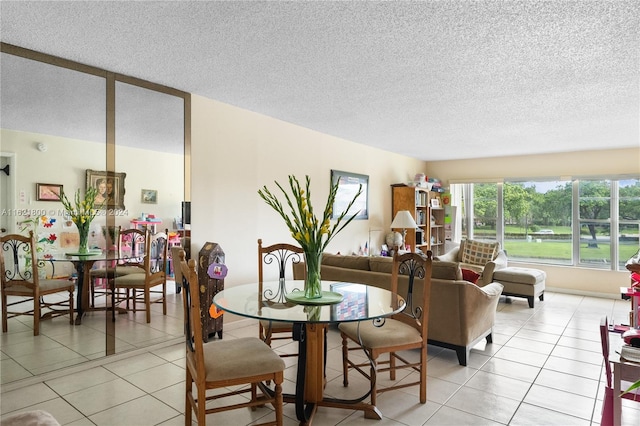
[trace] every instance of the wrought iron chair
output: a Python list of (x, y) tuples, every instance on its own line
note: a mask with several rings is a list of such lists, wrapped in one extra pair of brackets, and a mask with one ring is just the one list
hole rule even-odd
[[(29, 315), (34, 317), (34, 336), (39, 335), (40, 319), (47, 319), (63, 315), (69, 315), (70, 324), (73, 324), (73, 295), (75, 287), (74, 283), (68, 279), (39, 279), (38, 261), (36, 256), (37, 248), (35, 237), (32, 230), (28, 236), (16, 234), (9, 234), (0, 237), (0, 245), (1, 249), (0, 258), (2, 318), (2, 332), (8, 332), (8, 319), (22, 315)], [(68, 292), (68, 300), (50, 303), (46, 302), (43, 297), (64, 291)], [(7, 310), (12, 306), (28, 302), (33, 303), (33, 308), (27, 311)], [(16, 301), (8, 302), (8, 296), (16, 297)], [(56, 310), (54, 307), (65, 308)]]
[[(121, 303), (125, 299), (127, 303), (127, 309), (130, 309), (130, 301), (132, 311), (136, 313), (138, 303), (144, 303), (146, 314), (146, 322), (150, 324), (151, 307), (151, 303), (162, 303), (163, 307), (163, 315), (167, 314), (166, 297), (166, 288), (168, 257), (168, 231), (158, 233), (149, 237), (149, 231), (145, 230), (146, 237), (145, 254), (143, 261), (144, 266), (142, 272), (128, 274), (114, 278), (114, 284), (116, 291), (122, 289), (126, 289), (126, 296), (117, 295), (118, 298), (117, 303)], [(151, 301), (151, 294), (161, 294), (160, 298)], [(161, 290), (151, 290), (151, 288), (162, 285)], [(138, 296), (137, 290), (142, 290), (142, 296)]]
[[(245, 407), (253, 409), (268, 403), (273, 405), (275, 412), (275, 421), (262, 424), (283, 425), (283, 406), (282, 385), (284, 378), (284, 361), (260, 339), (253, 337), (225, 340), (214, 340), (203, 344), (202, 334), (200, 294), (195, 260), (191, 259), (188, 263), (184, 260), (184, 251), (180, 252), (180, 264), (183, 279), (183, 301), (186, 339), (186, 380), (185, 425), (192, 425), (192, 412), (196, 412), (197, 424), (206, 425), (206, 415)], [(250, 400), (234, 401), (231, 405), (211, 404), (207, 407), (207, 402), (234, 396), (250, 392)], [(274, 391), (268, 390), (261, 382), (274, 382)], [(207, 396), (207, 390), (218, 389), (223, 390)], [(258, 396), (258, 387), (263, 392)]]
[[(285, 294), (287, 290), (285, 284), (285, 277), (287, 264), (294, 264), (303, 261), (303, 252), (302, 248), (289, 244), (281, 243), (263, 247), (262, 243), (262, 239), (258, 239), (258, 279), (259, 293), (262, 299), (262, 305), (275, 308), (279, 305), (284, 307), (288, 303), (285, 298)], [(274, 322), (267, 320), (261, 320), (259, 323), (259, 338), (270, 346), (274, 340), (292, 339), (293, 327), (293, 323), (281, 322)], [(278, 277), (279, 285), (278, 289), (275, 293), (270, 289), (263, 289), (265, 266), (276, 264), (278, 268)], [(297, 356), (297, 353), (283, 353), (281, 357)]]
[[(391, 279), (391, 291), (403, 295), (407, 305), (402, 312), (384, 320), (343, 323), (339, 324), (342, 340), (343, 370), (343, 384), (348, 387), (348, 372), (350, 368), (357, 370), (370, 381), (371, 404), (375, 406), (378, 393), (419, 384), (420, 402), (426, 403), (427, 355), (427, 338), (431, 284), (432, 251), (428, 251), (427, 257), (420, 253), (408, 253), (394, 256)], [(397, 369), (408, 369), (419, 372), (419, 381), (380, 388), (376, 386), (377, 373), (389, 371), (390, 380), (395, 380)], [(360, 363), (349, 358), (349, 351), (363, 350), (370, 363)], [(414, 349), (419, 350), (419, 362), (411, 362), (398, 352)], [(389, 353), (389, 360), (378, 361), (379, 355)], [(349, 341), (356, 342), (357, 346), (349, 347)], [(399, 292), (400, 286), (406, 287), (406, 292)], [(399, 285), (399, 277), (403, 277), (402, 281)], [(369, 365), (369, 372), (364, 370)], [(413, 298), (419, 295), (418, 301)]]

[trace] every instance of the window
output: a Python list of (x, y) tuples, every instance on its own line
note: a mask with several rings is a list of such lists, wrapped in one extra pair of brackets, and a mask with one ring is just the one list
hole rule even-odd
[(604, 180), (582, 180), (578, 182), (579, 207), (578, 211), (579, 219), (579, 264), (586, 266), (599, 266), (599, 264), (611, 264), (611, 182)]
[(640, 179), (619, 180), (618, 185), (619, 196), (618, 203), (618, 259), (619, 269), (622, 269), (627, 260), (634, 256), (637, 251), (639, 246), (640, 224)]
[(640, 230), (640, 178), (625, 179), (599, 179), (507, 181), (503, 183), (476, 183), (455, 185), (451, 192), (465, 195), (452, 202), (462, 214), (462, 238), (470, 238), (499, 241), (506, 251), (510, 259), (536, 263), (580, 266), (601, 269), (624, 270), (624, 263), (638, 251)]
[(473, 220), (469, 228), (473, 230), (472, 237), (477, 239), (488, 240), (497, 240), (498, 203), (497, 199), (498, 189), (498, 185), (494, 183), (473, 184), (472, 189), (473, 193), (472, 197), (473, 203)]

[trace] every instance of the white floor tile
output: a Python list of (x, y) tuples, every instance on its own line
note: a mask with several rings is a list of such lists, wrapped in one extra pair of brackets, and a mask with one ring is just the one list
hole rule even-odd
[[(492, 344), (481, 342), (472, 350), (467, 367), (460, 366), (454, 351), (429, 345), (428, 352), (427, 404), (420, 404), (416, 386), (381, 394), (377, 400), (384, 419), (374, 424), (388, 426), (459, 425), (579, 425), (599, 422), (603, 390), (602, 358), (598, 330), (600, 316), (619, 311), (621, 319), (628, 310), (628, 302), (548, 292), (543, 303), (530, 310), (525, 299), (512, 298), (511, 303), (499, 302)], [(87, 315), (81, 326), (70, 326), (61, 322), (45, 322), (41, 336), (33, 338), (31, 318), (18, 318), (10, 320), (9, 331), (0, 336), (2, 385), (1, 406), (2, 416), (22, 410), (37, 408), (52, 412), (64, 425), (166, 425), (184, 425), (185, 348), (182, 342), (181, 298), (172, 295), (176, 303), (169, 303), (167, 317), (154, 305), (151, 324), (146, 324), (143, 312), (117, 316), (117, 353), (125, 353), (125, 359), (103, 358), (105, 313), (95, 312)], [(369, 382), (357, 373), (350, 373), (350, 386), (342, 385), (341, 340), (336, 327), (329, 327), (326, 395), (340, 398), (354, 398), (368, 391)], [(360, 411), (319, 407), (313, 425), (372, 425)], [(264, 407), (255, 412), (246, 409), (208, 416), (208, 422), (215, 424), (249, 425), (274, 416), (271, 407)], [(257, 335), (257, 322), (244, 320), (225, 325), (224, 339)], [(296, 358), (286, 358), (284, 390), (291, 393), (295, 390)], [(640, 420), (640, 403), (623, 407), (623, 425), (637, 425)], [(97, 367), (73, 369), (74, 374), (66, 374), (60, 368), (89, 359), (101, 359)], [(165, 346), (130, 356), (125, 352), (151, 342), (169, 342)], [(285, 404), (285, 426), (298, 425), (293, 404)], [(378, 384), (383, 387), (392, 383), (383, 375)], [(406, 377), (400, 375), (397, 382), (412, 380), (415, 372)], [(41, 380), (33, 375), (47, 373)], [(295, 349), (296, 342), (285, 345)], [(611, 347), (621, 343), (614, 339)]]

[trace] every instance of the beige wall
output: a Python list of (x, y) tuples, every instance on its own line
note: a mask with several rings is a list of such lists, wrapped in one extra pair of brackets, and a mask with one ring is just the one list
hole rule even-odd
[[(446, 184), (453, 182), (468, 182), (495, 179), (549, 177), (561, 177), (565, 179), (573, 177), (629, 174), (640, 175), (640, 148), (632, 149), (606, 150), (541, 155), (488, 158), (467, 160), (428, 162), (426, 167), (429, 176), (437, 176)], [(547, 271), (547, 286), (558, 290), (589, 294), (607, 295), (613, 297), (619, 297), (619, 287), (629, 285), (629, 274), (625, 272), (617, 272), (578, 268), (528, 264), (511, 262), (512, 266), (532, 267)]]
[(351, 253), (367, 242), (370, 229), (381, 230), (371, 234), (376, 238), (375, 245), (379, 248), (391, 222), (391, 183), (405, 182), (417, 172), (424, 172), (424, 162), (323, 134), (298, 126), (202, 97), (192, 96), (192, 249), (196, 254), (207, 241), (219, 243), (224, 250), (229, 271), (225, 285), (255, 282), (257, 278), (257, 239), (261, 237), (266, 245), (281, 241), (295, 243), (281, 218), (258, 197), (257, 190), (265, 185), (275, 190), (274, 180), (286, 185), (288, 175), (292, 174), (303, 180), (306, 173), (311, 177), (312, 203), (316, 210), (323, 210), (328, 194), (331, 169), (369, 175), (369, 220), (354, 221), (337, 236), (328, 247), (329, 252)]

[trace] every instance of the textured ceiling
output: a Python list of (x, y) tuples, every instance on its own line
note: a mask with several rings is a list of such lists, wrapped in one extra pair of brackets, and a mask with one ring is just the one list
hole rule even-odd
[(328, 134), (426, 160), (455, 159), (639, 146), (640, 70), (639, 54), (640, 1), (543, 1), (307, 2), (219, 2), (201, 1), (141, 2), (21, 2), (1, 1), (1, 41), (152, 81), (255, 111)]

